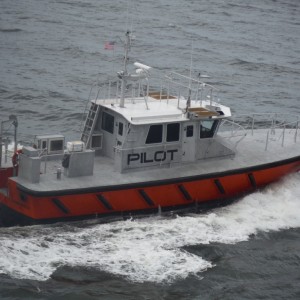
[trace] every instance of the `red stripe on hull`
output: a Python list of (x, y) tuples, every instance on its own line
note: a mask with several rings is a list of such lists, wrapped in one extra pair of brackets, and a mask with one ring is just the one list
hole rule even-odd
[[(162, 185), (152, 186), (116, 190), (99, 193), (76, 194), (51, 197), (39, 197), (28, 195), (24, 192), (20, 192), (15, 182), (10, 179), (8, 183), (10, 196), (6, 197), (0, 194), (0, 202), (12, 210), (25, 216), (38, 221), (55, 219), (56, 220), (84, 216), (96, 216), (106, 215), (110, 213), (116, 213), (152, 210), (159, 207), (164, 208), (174, 208), (194, 203), (211, 202), (218, 200), (234, 198), (254, 190), (253, 177), (257, 188), (277, 180), (287, 174), (300, 170), (300, 161), (294, 162), (270, 168), (256, 171), (237, 174), (224, 174), (219, 177), (167, 184)], [(182, 187), (187, 192), (191, 199), (187, 199), (182, 191)], [(248, 173), (252, 174), (252, 183)], [(141, 189), (145, 192), (143, 197), (141, 193)], [(181, 190), (178, 185), (182, 185)]]

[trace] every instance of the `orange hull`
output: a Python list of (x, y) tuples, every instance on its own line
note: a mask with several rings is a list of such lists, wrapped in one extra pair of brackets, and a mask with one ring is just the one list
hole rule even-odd
[(156, 211), (160, 208), (166, 210), (188, 207), (197, 204), (198, 207), (216, 204), (224, 204), (230, 200), (275, 181), (287, 174), (300, 170), (300, 158), (272, 165), (260, 166), (249, 169), (236, 170), (207, 176), (195, 176), (191, 178), (184, 178), (153, 182), (138, 183), (124, 186), (118, 185), (111, 187), (97, 187), (90, 189), (85, 189), (45, 192), (39, 192), (28, 190), (17, 184), (12, 180), (8, 180), (8, 196), (0, 195), (0, 222), (5, 226), (18, 224), (22, 225), (40, 223), (49, 223), (58, 221), (114, 215)]
[(0, 188), (4, 188), (7, 187), (8, 182), (8, 178), (13, 176), (13, 167), (8, 167), (10, 168), (0, 168)]

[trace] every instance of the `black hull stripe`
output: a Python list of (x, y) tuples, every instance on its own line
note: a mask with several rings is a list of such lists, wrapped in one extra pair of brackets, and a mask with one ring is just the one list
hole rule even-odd
[(250, 182), (253, 188), (256, 188), (257, 186), (255, 178), (253, 174), (251, 173), (249, 173), (248, 176)]
[[(15, 211), (0, 202), (0, 227), (21, 226), (41, 224), (51, 224), (61, 222), (82, 221), (80, 220), (92, 219), (99, 220), (99, 223), (105, 223), (115, 221), (125, 220), (129, 217), (135, 216), (140, 217), (149, 215), (153, 214), (157, 214), (157, 208), (150, 208), (141, 210), (121, 212), (111, 212), (100, 214), (95, 214), (75, 216), (70, 215), (63, 217), (58, 218), (36, 219), (31, 218)], [(195, 206), (194, 202), (176, 206), (176, 211), (181, 212), (188, 212), (192, 210), (198, 212), (203, 212), (209, 209), (213, 208), (227, 205), (233, 202), (239, 198), (237, 197), (226, 199), (226, 200), (221, 199), (217, 199), (212, 201), (204, 202), (200, 202)], [(174, 211), (175, 207), (173, 206), (166, 207), (161, 207), (162, 212)]]
[(176, 178), (160, 180), (143, 182), (115, 185), (109, 186), (91, 187), (79, 189), (56, 190), (54, 191), (37, 191), (29, 189), (17, 183), (17, 188), (21, 191), (33, 196), (38, 197), (45, 197), (62, 196), (66, 195), (96, 193), (104, 192), (109, 191), (124, 190), (136, 188), (140, 188), (172, 184), (195, 181), (198, 180), (216, 178), (220, 178), (232, 175), (245, 174), (254, 172), (286, 165), (298, 161), (300, 164), (300, 156), (271, 163), (256, 166), (245, 168), (237, 169), (229, 171), (220, 172), (190, 176), (180, 178)]
[(154, 206), (154, 203), (147, 193), (143, 190), (139, 190), (139, 193), (145, 201), (149, 206)]
[(55, 205), (58, 208), (65, 214), (69, 214), (69, 209), (58, 199), (57, 198), (53, 198), (52, 201)]
[(225, 190), (222, 184), (219, 179), (215, 179), (214, 182), (216, 186), (217, 187), (219, 192), (224, 195), (225, 194)]
[(184, 196), (185, 200), (190, 201), (192, 200), (192, 198), (189, 193), (181, 183), (179, 186), (178, 184), (178, 187), (183, 196)]
[(108, 200), (103, 196), (105, 195), (100, 194), (96, 196), (98, 197), (97, 198), (107, 210), (113, 210), (112, 206), (111, 205)]

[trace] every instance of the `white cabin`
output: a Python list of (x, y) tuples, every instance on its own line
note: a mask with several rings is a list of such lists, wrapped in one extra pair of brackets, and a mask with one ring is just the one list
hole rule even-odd
[(208, 100), (192, 100), (189, 107), (185, 107), (187, 100), (183, 97), (169, 96), (169, 98), (162, 96), (158, 93), (148, 92), (145, 104), (145, 97), (124, 98), (124, 107), (120, 106), (119, 99), (93, 100), (87, 118), (81, 140), (86, 143), (87, 148), (95, 150), (96, 154), (109, 157), (115, 160), (115, 169), (121, 172), (131, 169), (178, 164), (185, 162), (193, 162), (200, 159), (211, 157), (232, 155), (233, 151), (228, 148), (215, 138), (221, 121), (231, 116), (230, 108)]
[(127, 38), (125, 56), (124, 71), (118, 72), (118, 81), (108, 84), (106, 98), (91, 100), (91, 105), (87, 115), (81, 138), (87, 149), (95, 150), (95, 155), (108, 157), (114, 160), (115, 169), (121, 172), (133, 169), (152, 167), (171, 166), (177, 164), (195, 161), (206, 158), (233, 155), (233, 151), (220, 140), (215, 138), (222, 120), (231, 116), (231, 109), (214, 101), (214, 95), (217, 90), (212, 86), (199, 80), (173, 72), (166, 75), (160, 81), (160, 85), (154, 84), (154, 90), (150, 85), (150, 80), (154, 82), (151, 73), (152, 68), (140, 63), (133, 63), (136, 68), (134, 75), (127, 72), (127, 58), (130, 45), (130, 34), (126, 33)]

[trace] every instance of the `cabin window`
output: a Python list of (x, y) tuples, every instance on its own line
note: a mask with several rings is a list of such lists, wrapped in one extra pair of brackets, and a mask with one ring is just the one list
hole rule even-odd
[(50, 149), (51, 153), (53, 151), (59, 151), (63, 150), (64, 145), (62, 144), (64, 144), (63, 140), (52, 140), (54, 141), (50, 141)]
[(102, 134), (93, 134), (91, 140), (91, 148), (94, 149), (101, 149), (102, 147)]
[(170, 123), (172, 124), (167, 124), (167, 142), (170, 142), (179, 141), (180, 125), (179, 123)]
[(103, 112), (102, 115), (102, 129), (112, 134), (113, 134), (114, 130), (114, 117), (111, 115), (105, 112)]
[(186, 137), (193, 137), (194, 126), (192, 125), (188, 125), (186, 128)]
[(147, 134), (146, 144), (159, 143), (163, 142), (162, 141), (163, 126), (161, 125), (151, 125), (149, 129), (148, 136)]
[(213, 137), (214, 134), (216, 130), (218, 124), (218, 120), (205, 120), (200, 122), (200, 138), (209, 138)]
[(47, 141), (44, 141), (38, 140), (38, 149), (46, 149), (47, 147)]
[(119, 122), (118, 125), (118, 133), (121, 137), (123, 134), (123, 127), (124, 127), (122, 122)]

